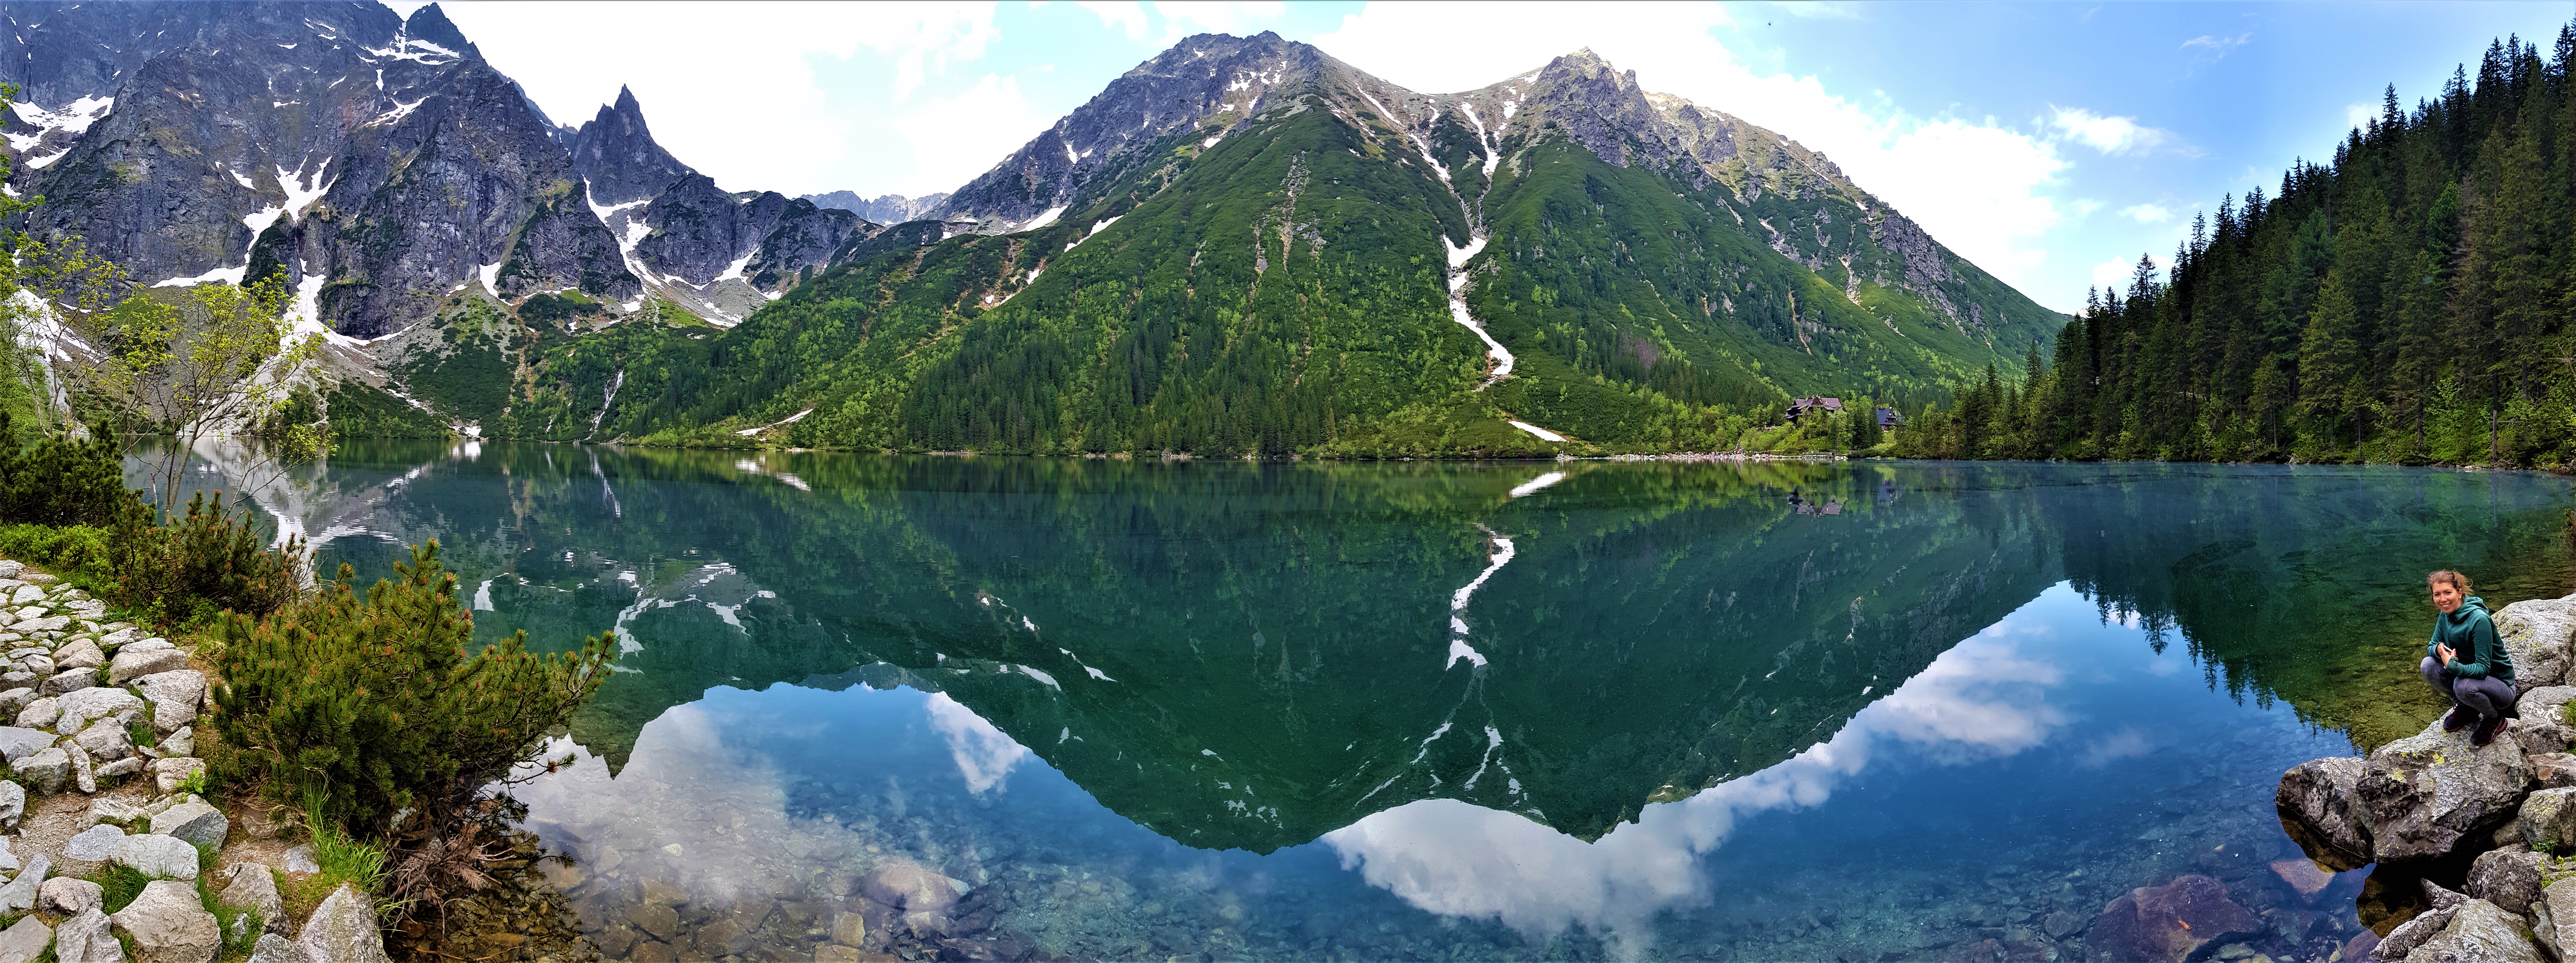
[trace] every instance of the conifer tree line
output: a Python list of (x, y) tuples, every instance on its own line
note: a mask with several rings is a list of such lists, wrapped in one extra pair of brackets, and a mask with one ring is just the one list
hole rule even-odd
[(2127, 289), (2089, 292), (2086, 309), (2062, 330), (2046, 363), (2034, 349), (2021, 372), (1997, 373), (1956, 389), (1949, 405), (1916, 412), (1891, 449), (1910, 457), (2429, 463), (2559, 466), (2576, 459), (2576, 255), (2576, 22), (2562, 28), (2549, 56), (2515, 36), (2492, 42), (2473, 78), (2463, 64), (2437, 96), (2405, 109), (2391, 84), (2379, 114), (2348, 133), (2328, 165), (2295, 163), (2276, 191), (2222, 199), (2213, 219), (2198, 215), (2161, 281), (2151, 259), (2142, 255)]

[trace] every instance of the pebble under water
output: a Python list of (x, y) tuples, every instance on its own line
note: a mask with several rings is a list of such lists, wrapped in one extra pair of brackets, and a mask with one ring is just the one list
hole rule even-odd
[(2414, 731), (2436, 708), (2410, 671), (2428, 614), (2417, 594), (2426, 568), (2466, 569), (2491, 605), (2567, 592), (2566, 481), (2548, 476), (2386, 468), (1870, 463), (1240, 464), (639, 451), (558, 446), (354, 444), (262, 507), (371, 579), (408, 544), (438, 537), (487, 638), (522, 629), (547, 650), (613, 629), (623, 651), (616, 676), (555, 746), (580, 761), (519, 788), (527, 828), (562, 857), (543, 866), (605, 959), (1349, 959), (2074, 960), (2114, 899), (2197, 873), (2261, 923), (2194, 957), (2327, 961), (2361, 930), (2366, 869), (2328, 875), (2306, 861), (2272, 812), (2272, 788), (2286, 767)]

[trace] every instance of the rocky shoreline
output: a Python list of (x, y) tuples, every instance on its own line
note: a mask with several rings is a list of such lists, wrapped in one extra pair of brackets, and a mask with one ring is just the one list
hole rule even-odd
[(2363, 919), (2380, 938), (2368, 949), (2371, 960), (2422, 963), (2453, 960), (2550, 961), (2576, 951), (2576, 882), (2576, 819), (2576, 727), (2567, 714), (2576, 697), (2576, 597), (2516, 602), (2495, 613), (2495, 622), (2517, 668), (2518, 718), (2503, 736), (2484, 748), (2472, 745), (2469, 731), (2444, 732), (2438, 719), (2420, 733), (2388, 743), (2365, 756), (2316, 759), (2292, 768), (2281, 779), (2275, 800), (2285, 827), (2322, 874), (2373, 865), (2373, 883), (2384, 896), (2375, 919)]
[[(247, 943), (252, 963), (375, 963), (388, 960), (371, 897), (344, 883), (301, 920), (291, 920), (282, 893), (319, 873), (311, 845), (287, 846), (278, 824), (253, 809), (220, 807), (197, 794), (206, 766), (195, 754), (195, 721), (211, 704), (207, 675), (190, 649), (123, 622), (104, 622), (106, 604), (18, 562), (0, 560), (0, 645), (7, 646), (0, 682), (0, 707), (13, 722), (0, 728), (0, 758), (8, 763), (8, 781), (0, 782), (0, 840), (0, 913), (18, 917), (0, 936), (0, 963), (30, 963), (48, 952), (59, 963), (108, 963), (133, 957), (146, 963), (204, 963)], [(116, 867), (150, 879), (129, 904), (109, 914), (104, 887), (90, 879)], [(219, 912), (208, 912), (200, 895), (200, 874), (216, 896)], [(255, 913), (263, 933), (249, 934)]]

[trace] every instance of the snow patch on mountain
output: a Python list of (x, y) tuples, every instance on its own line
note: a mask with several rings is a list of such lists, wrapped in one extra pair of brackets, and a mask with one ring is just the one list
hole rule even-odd
[(291, 172), (281, 166), (275, 168), (280, 186), (287, 196), (284, 207), (292, 222), (299, 222), (305, 212), (325, 195), (336, 182), (337, 177), (328, 182), (322, 180), (328, 169), (332, 158), (324, 157), (309, 179), (303, 175), (301, 162), (297, 171)]
[(79, 136), (112, 110), (115, 98), (90, 96), (80, 98), (57, 110), (47, 111), (25, 102), (14, 103), (11, 108), (20, 121), (34, 129), (31, 133), (0, 132), (16, 150), (23, 152), (33, 147), (50, 133), (59, 130), (73, 137)]

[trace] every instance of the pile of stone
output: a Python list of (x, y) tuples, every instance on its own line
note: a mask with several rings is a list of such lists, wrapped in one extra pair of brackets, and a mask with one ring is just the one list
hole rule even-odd
[(0, 886), (0, 917), (18, 917), (0, 936), (0, 963), (29, 963), (50, 948), (57, 963), (123, 963), (127, 946), (145, 963), (205, 963), (215, 958), (228, 938), (246, 938), (252, 909), (266, 922), (250, 959), (256, 963), (374, 963), (387, 960), (373, 907), (363, 893), (345, 885), (290, 931), (272, 868), (252, 861), (232, 865), (218, 902), (232, 913), (229, 925), (204, 908), (197, 891), (202, 849), (221, 849), (234, 828), (224, 812), (189, 790), (206, 766), (194, 753), (193, 723), (211, 704), (207, 676), (190, 667), (191, 652), (121, 621), (103, 623), (105, 604), (17, 562), (0, 559), (0, 717), (15, 721), (0, 728), (0, 756), (10, 776), (0, 783), (0, 830), (13, 831), (52, 795), (89, 794), (82, 830), (59, 849), (63, 861), (128, 867), (152, 879), (129, 905), (107, 913), (102, 886), (87, 880), (54, 876), (55, 859), (29, 850), (24, 837), (0, 836), (0, 871), (13, 871)]
[(2445, 733), (2437, 719), (2421, 733), (2383, 745), (2365, 758), (2328, 758), (2305, 762), (2284, 774), (2275, 799), (2285, 826), (2313, 860), (2328, 869), (2344, 870), (2370, 863), (2431, 870), (2470, 862), (2464, 894), (2424, 882), (2431, 908), (2393, 929), (2371, 954), (2377, 961), (2473, 959), (2545, 961), (2561, 943), (2576, 952), (2576, 881), (2576, 858), (2576, 838), (2576, 731), (2565, 712), (2575, 699), (2576, 597), (2515, 603), (2493, 615), (2517, 669), (2518, 717), (2504, 737), (2483, 748), (2472, 745), (2469, 729)]

